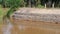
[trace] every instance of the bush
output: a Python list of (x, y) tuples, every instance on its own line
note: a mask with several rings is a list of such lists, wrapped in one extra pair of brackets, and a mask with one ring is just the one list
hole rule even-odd
[(4, 1), (0, 0), (0, 3), (2, 6), (5, 5), (5, 7), (9, 7), (16, 6), (23, 6), (23, 0), (4, 0), (6, 1), (2, 0)]
[(5, 4), (6, 2), (6, 7), (11, 7), (15, 5), (15, 6), (20, 5), (20, 0), (6, 0)]
[(40, 5), (36, 6), (39, 8), (44, 8), (44, 6)]

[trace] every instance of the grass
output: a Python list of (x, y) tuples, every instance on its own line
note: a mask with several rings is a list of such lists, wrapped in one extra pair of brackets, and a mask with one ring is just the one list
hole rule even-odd
[(0, 24), (4, 23), (3, 22), (2, 17), (3, 19), (3, 17), (7, 12), (8, 8), (2, 8), (0, 5)]

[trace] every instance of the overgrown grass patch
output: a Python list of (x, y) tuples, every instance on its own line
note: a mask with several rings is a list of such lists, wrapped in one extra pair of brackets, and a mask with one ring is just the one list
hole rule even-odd
[(7, 12), (8, 8), (2, 8), (0, 5), (0, 24), (4, 23), (3, 22), (2, 17), (3, 19), (3, 17)]

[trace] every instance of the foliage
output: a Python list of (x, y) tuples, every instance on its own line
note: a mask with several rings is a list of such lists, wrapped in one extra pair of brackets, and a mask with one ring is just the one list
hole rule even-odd
[(39, 8), (44, 8), (44, 6), (40, 5), (36, 6)]
[(19, 5), (20, 7), (21, 1), (19, 0), (12, 0), (14, 1), (10, 0), (6, 0), (6, 2), (5, 2), (7, 7), (11, 7), (15, 5), (15, 6)]
[(3, 20), (2, 20), (4, 15), (6, 14), (9, 9), (10, 8), (2, 8), (0, 5), (0, 24), (4, 23), (3, 22)]
[(2, 0), (0, 0), (0, 5), (2, 2)]
[(23, 5), (23, 0), (0, 0), (0, 3), (2, 6), (5, 5), (5, 7), (12, 7), (14, 4), (15, 6), (18, 5), (20, 6)]
[(8, 18), (10, 18), (10, 14), (12, 14), (15, 10), (16, 12), (16, 8), (20, 7), (20, 4), (22, 0), (12, 0), (14, 1), (10, 0), (6, 0), (5, 3), (6, 3), (6, 7), (10, 7), (10, 8), (5, 16)]
[[(29, 7), (27, 6), (32, 5), (38, 7), (38, 5), (39, 3), (42, 7), (46, 2), (46, 4), (50, 3), (52, 3), (53, 4), (54, 2), (56, 7), (58, 7), (60, 4), (60, 0), (0, 0), (0, 4), (3, 6), (8, 7), (12, 7), (14, 5), (19, 5), (21, 7), (25, 7), (23, 6)], [(29, 2), (30, 2), (30, 3), (29, 4)], [(50, 5), (50, 4), (49, 4), (49, 5)]]
[(11, 14), (16, 11), (16, 9), (22, 5), (23, 0), (12, 0), (14, 1), (10, 0), (6, 0), (5, 3), (6, 8), (7, 7), (11, 7), (10, 8), (5, 16), (8, 18), (10, 18), (10, 14)]
[(15, 12), (18, 7), (17, 5), (16, 7), (14, 6), (10, 8), (5, 16), (8, 18), (10, 18), (10, 15)]

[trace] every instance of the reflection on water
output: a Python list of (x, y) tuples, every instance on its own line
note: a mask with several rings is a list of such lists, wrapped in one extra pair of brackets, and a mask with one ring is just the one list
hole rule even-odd
[(11, 28), (13, 27), (11, 23), (8, 24), (4, 26), (6, 27), (3, 27), (3, 34), (11, 34)]

